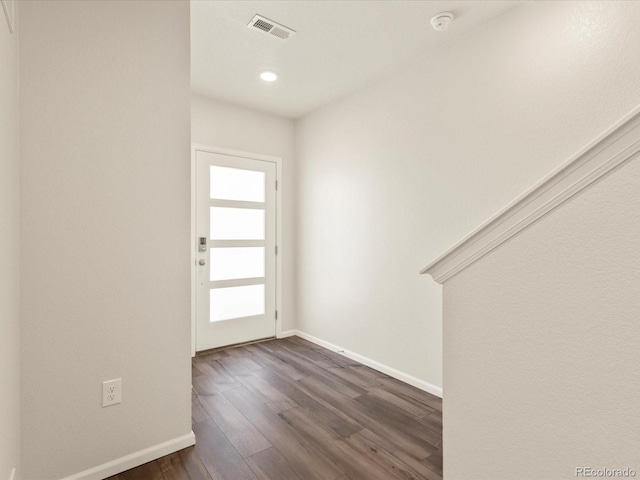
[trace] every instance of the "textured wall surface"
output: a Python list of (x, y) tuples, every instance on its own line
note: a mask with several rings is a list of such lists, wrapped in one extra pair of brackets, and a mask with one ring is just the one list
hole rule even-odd
[[(21, 3), (20, 70), (21, 91), (22, 217), (22, 420), (23, 480), (55, 480), (190, 433), (190, 407), (190, 163), (189, 2), (42, 1)], [(122, 377), (122, 404), (101, 408), (102, 381)]]
[(18, 86), (17, 33), (11, 34), (0, 7), (0, 206), (0, 383), (3, 392), (0, 396), (0, 479), (9, 478), (11, 470), (19, 465), (20, 427), (20, 330), (19, 307), (19, 233), (20, 229), (19, 212)]
[(481, 26), (445, 48), (419, 58), (394, 75), (298, 121), (296, 142), (298, 257), (297, 323), (302, 331), (441, 386), (441, 288), (429, 278), (417, 272), (633, 108), (640, 100), (640, 2), (528, 2)]
[(633, 468), (640, 476), (640, 412), (637, 407), (640, 396), (640, 262), (640, 159), (636, 159), (591, 187), (444, 284), (444, 326), (444, 449), (446, 478), (460, 480), (565, 479), (576, 478), (576, 467), (613, 468)]
[(237, 106), (198, 95), (192, 95), (192, 141), (196, 143), (254, 153), (282, 157), (282, 183), (280, 190), (282, 195), (283, 211), (282, 228), (283, 238), (279, 239), (283, 265), (283, 277), (282, 308), (279, 314), (283, 330), (294, 329), (295, 295), (295, 271), (294, 266), (295, 244), (294, 213), (295, 209), (294, 184), (294, 124), (292, 120)]

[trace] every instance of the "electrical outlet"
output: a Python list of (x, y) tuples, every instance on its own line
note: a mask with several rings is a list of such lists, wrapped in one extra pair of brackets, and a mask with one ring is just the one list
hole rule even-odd
[(102, 406), (105, 407), (121, 403), (122, 399), (122, 392), (121, 379), (116, 379), (112, 380), (103, 382)]

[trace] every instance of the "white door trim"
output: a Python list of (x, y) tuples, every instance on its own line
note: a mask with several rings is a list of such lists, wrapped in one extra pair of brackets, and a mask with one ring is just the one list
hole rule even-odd
[(191, 355), (195, 357), (196, 349), (196, 316), (197, 312), (196, 297), (197, 274), (195, 245), (196, 225), (196, 155), (198, 151), (272, 162), (276, 164), (276, 178), (278, 185), (276, 193), (276, 244), (278, 248), (278, 254), (276, 258), (276, 308), (278, 315), (276, 322), (276, 336), (279, 337), (282, 331), (282, 263), (282, 256), (285, 250), (282, 244), (282, 190), (283, 186), (282, 179), (282, 158), (278, 157), (218, 147), (192, 143), (191, 164), (191, 225), (190, 240), (191, 262)]

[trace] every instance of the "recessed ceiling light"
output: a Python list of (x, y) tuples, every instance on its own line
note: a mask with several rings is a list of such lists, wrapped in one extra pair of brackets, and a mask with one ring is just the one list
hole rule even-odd
[(260, 73), (260, 78), (264, 81), (268, 82), (272, 82), (278, 79), (278, 75), (274, 72), (270, 71), (264, 71)]

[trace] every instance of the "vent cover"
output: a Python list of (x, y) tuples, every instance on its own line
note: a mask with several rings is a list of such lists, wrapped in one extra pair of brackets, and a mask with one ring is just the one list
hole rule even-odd
[(256, 29), (263, 32), (274, 36), (282, 40), (287, 40), (297, 32), (283, 25), (279, 24), (259, 15), (255, 15), (251, 21), (247, 25), (248, 28)]

